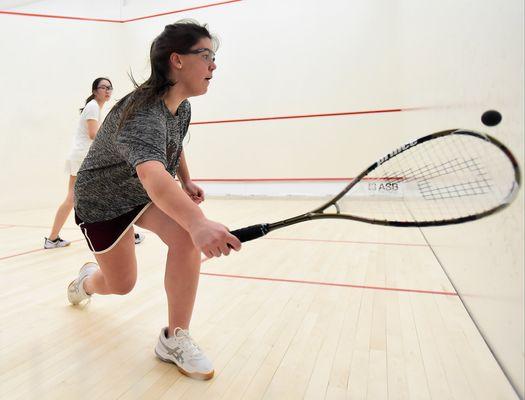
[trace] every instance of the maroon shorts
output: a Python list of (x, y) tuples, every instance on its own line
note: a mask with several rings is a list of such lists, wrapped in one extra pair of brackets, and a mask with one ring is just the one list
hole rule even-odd
[(128, 230), (146, 210), (151, 203), (147, 203), (136, 207), (132, 210), (111, 220), (103, 221), (92, 223), (86, 223), (81, 220), (75, 212), (75, 222), (80, 228), (86, 239), (88, 246), (93, 253), (104, 253), (110, 250), (115, 246)]

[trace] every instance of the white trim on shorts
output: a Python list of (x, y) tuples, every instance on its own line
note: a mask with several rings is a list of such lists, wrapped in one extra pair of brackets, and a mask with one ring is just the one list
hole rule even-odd
[[(114, 248), (126, 233), (135, 223), (149, 207), (152, 203), (152, 202), (148, 203), (144, 207), (130, 223), (124, 230), (122, 233), (115, 241), (111, 246), (104, 250), (100, 251), (92, 251), (93, 254), (103, 254), (108, 252)], [(85, 235), (88, 240), (90, 240), (88, 236), (86, 230)]]

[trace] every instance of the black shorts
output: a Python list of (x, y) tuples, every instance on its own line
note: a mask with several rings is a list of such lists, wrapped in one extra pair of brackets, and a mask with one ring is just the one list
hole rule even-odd
[(132, 210), (111, 220), (103, 221), (92, 223), (85, 223), (75, 214), (75, 222), (80, 228), (86, 239), (88, 246), (92, 252), (96, 254), (100, 253), (104, 253), (110, 250), (115, 246), (128, 230), (146, 210), (152, 203), (148, 203), (136, 207)]

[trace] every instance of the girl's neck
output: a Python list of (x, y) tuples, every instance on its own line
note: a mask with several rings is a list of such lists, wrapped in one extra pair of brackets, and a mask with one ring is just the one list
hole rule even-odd
[(101, 108), (102, 108), (105, 102), (106, 101), (102, 100), (95, 99), (95, 100), (97, 103), (100, 109)]
[(176, 114), (176, 112), (181, 103), (188, 97), (179, 92), (181, 91), (180, 90), (176, 90), (175, 86), (172, 86), (166, 94), (164, 95), (163, 99), (165, 104), (168, 109), (172, 114)]

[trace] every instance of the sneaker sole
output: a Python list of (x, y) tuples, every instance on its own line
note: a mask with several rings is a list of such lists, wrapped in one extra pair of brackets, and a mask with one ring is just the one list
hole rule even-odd
[(46, 247), (44, 244), (44, 249), (52, 249), (63, 248), (68, 246), (72, 243), (68, 243), (68, 244), (61, 246), (56, 246)]
[(71, 300), (70, 295), (70, 289), (73, 284), (74, 286), (75, 280), (74, 280), (70, 282), (67, 288), (67, 293), (68, 301), (69, 301), (71, 305), (77, 305), (80, 303), (75, 303)]
[(189, 372), (183, 369), (176, 363), (173, 360), (167, 359), (161, 356), (155, 349), (155, 354), (161, 361), (174, 364), (180, 372), (184, 375), (194, 379), (201, 380), (208, 380), (213, 378), (214, 374), (214, 370), (208, 373)]

